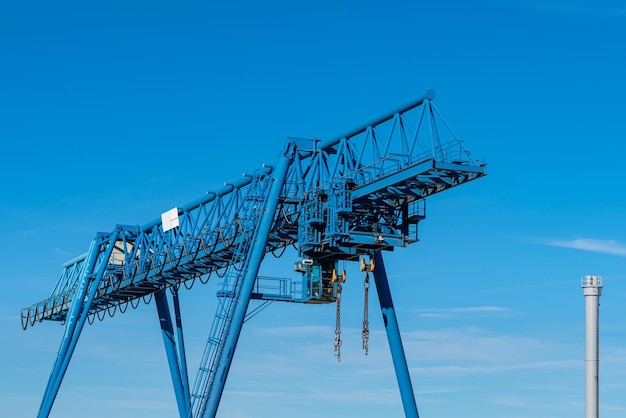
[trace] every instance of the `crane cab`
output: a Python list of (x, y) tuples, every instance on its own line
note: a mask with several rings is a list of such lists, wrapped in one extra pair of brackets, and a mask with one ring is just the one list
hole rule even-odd
[(339, 283), (345, 280), (345, 272), (337, 274), (337, 260), (319, 260), (305, 259), (295, 264), (295, 270), (302, 274), (302, 302), (307, 303), (315, 303), (319, 304), (335, 302), (337, 297)]

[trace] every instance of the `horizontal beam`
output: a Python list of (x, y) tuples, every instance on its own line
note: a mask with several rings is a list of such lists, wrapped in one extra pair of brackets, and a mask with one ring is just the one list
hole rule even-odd
[(365, 185), (356, 189), (352, 193), (352, 197), (355, 199), (365, 196), (384, 189), (407, 179), (415, 177), (428, 171), (433, 169), (435, 165), (435, 162), (432, 158), (414, 165), (403, 170), (394, 172), (390, 175), (381, 177), (377, 180), (366, 183)]
[[(205, 196), (180, 207), (178, 213), (179, 215), (197, 208), (212, 201), (218, 197), (224, 196), (230, 193), (235, 189), (239, 189), (248, 185), (252, 182), (253, 177), (244, 173), (244, 175), (239, 179), (231, 183), (225, 183), (224, 186), (213, 192), (208, 192)], [(146, 232), (150, 230), (154, 227), (161, 224), (161, 216), (140, 227), (140, 232)], [(272, 167), (265, 165), (254, 173), (257, 175), (269, 175), (272, 171)]]
[(366, 131), (368, 127), (378, 125), (387, 121), (393, 118), (395, 114), (405, 112), (419, 106), (425, 102), (423, 101), (435, 99), (435, 91), (429, 88), (422, 96), (404, 105), (389, 113), (344, 134), (329, 140), (321, 141), (318, 148), (324, 150), (338, 144), (343, 138), (350, 138)]

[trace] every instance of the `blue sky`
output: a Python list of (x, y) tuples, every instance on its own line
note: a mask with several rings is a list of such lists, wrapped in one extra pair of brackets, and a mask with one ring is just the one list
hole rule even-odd
[[(15, 418), (35, 417), (64, 329), (55, 323), (42, 323), (25, 332), (20, 329), (19, 310), (50, 295), (64, 262), (85, 252), (96, 231), (109, 231), (117, 224), (145, 224), (173, 206), (184, 204), (265, 163), (273, 164), (287, 136), (331, 138), (401, 105), (432, 87), (437, 92), (436, 105), (475, 157), (487, 160), (489, 176), (427, 200), (427, 219), (420, 224), (420, 242), (385, 257), (420, 414), (424, 417), (479, 416), (483, 418), (552, 418), (584, 415), (584, 300), (579, 280), (588, 273), (605, 277), (601, 308), (600, 412), (604, 418), (622, 418), (626, 413), (626, 332), (622, 320), (626, 314), (626, 232), (623, 220), (626, 208), (622, 168), (626, 154), (626, 66), (623, 43), (626, 38), (626, 7), (618, 1), (443, 1), (435, 2), (159, 2), (5, 2), (0, 7), (0, 138), (3, 145), (0, 253), (4, 264), (0, 302), (0, 416)], [(352, 265), (344, 289), (342, 362), (338, 365), (333, 355), (334, 307), (275, 304), (245, 324), (219, 412), (222, 417), (402, 416), (402, 408), (376, 299), (372, 297), (370, 353), (366, 358), (361, 351), (362, 274)], [(171, 417), (177, 413), (154, 305), (143, 306), (85, 328), (51, 414), (52, 418)], [(181, 294), (192, 380), (212, 321), (217, 281)], [(266, 262), (261, 270), (274, 275), (293, 275), (291, 257)]]

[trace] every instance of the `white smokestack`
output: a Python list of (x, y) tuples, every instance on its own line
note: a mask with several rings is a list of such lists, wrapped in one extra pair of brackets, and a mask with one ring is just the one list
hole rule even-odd
[(586, 418), (599, 418), (599, 381), (598, 377), (599, 361), (599, 298), (601, 294), (602, 284), (602, 277), (587, 275), (582, 280), (582, 286), (585, 299), (585, 324), (586, 344), (585, 367), (585, 392)]

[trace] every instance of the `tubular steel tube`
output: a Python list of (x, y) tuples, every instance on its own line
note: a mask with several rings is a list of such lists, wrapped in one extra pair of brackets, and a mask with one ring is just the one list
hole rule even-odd
[(97, 260), (97, 245), (95, 241), (92, 241), (88, 254), (90, 255), (83, 273), (67, 316), (65, 327), (65, 331), (54, 366), (49, 379), (39, 411), (38, 417), (48, 417), (53, 402), (50, 398), (56, 396), (56, 392), (59, 387), (55, 387), (58, 373), (60, 372), (61, 367), (74, 333), (85, 297), (86, 297), (89, 286), (89, 276), (94, 267)]
[(249, 254), (249, 264), (243, 279), (241, 293), (235, 307), (231, 321), (230, 329), (225, 337), (224, 348), (224, 354), (215, 371), (216, 376), (213, 386), (210, 391), (205, 409), (198, 418), (211, 418), (215, 417), (221, 398), (226, 380), (241, 331), (260, 265), (263, 259), (274, 216), (278, 205), (280, 193), (284, 185), (291, 159), (290, 151), (285, 151), (284, 155), (281, 155), (273, 173), (273, 183), (269, 192), (265, 209), (260, 220), (259, 228)]
[(393, 118), (396, 113), (402, 113), (407, 111), (420, 105), (425, 101), (434, 99), (435, 95), (435, 91), (429, 88), (424, 94), (417, 99), (400, 107), (384, 116), (380, 117), (353, 130), (345, 134), (330, 140), (321, 141), (318, 148), (321, 149), (325, 149), (339, 143), (344, 138), (350, 138), (363, 132), (370, 126), (377, 125)]
[(602, 284), (602, 280), (601, 276), (587, 276), (583, 277), (582, 284), (583, 291), (585, 298), (585, 373), (585, 418), (599, 418), (599, 309), (599, 299), (601, 294)]
[(180, 416), (184, 417), (189, 404), (189, 396), (185, 392), (185, 388), (182, 376), (178, 357), (176, 349), (176, 344), (171, 316), (168, 302), (167, 301), (167, 294), (165, 290), (160, 290), (155, 295), (155, 304), (157, 308), (167, 358)]
[[(179, 214), (181, 213), (190, 211), (219, 197), (226, 195), (236, 189), (244, 187), (252, 182), (252, 177), (245, 175), (231, 183), (226, 183), (225, 185), (214, 192), (209, 192), (204, 196), (183, 206), (179, 210)], [(162, 219), (160, 217), (140, 227), (140, 231), (145, 232), (160, 224)], [(259, 169), (259, 174), (270, 174), (273, 168), (269, 166), (265, 166)]]
[(393, 303), (381, 251), (377, 251), (374, 258), (375, 266), (373, 273), (384, 322), (400, 392), (406, 418), (419, 418), (418, 412), (406, 359)]
[[(427, 100), (432, 100), (435, 96), (435, 91), (429, 88), (423, 95), (407, 104), (406, 104), (387, 114), (344, 134), (333, 139), (321, 141), (318, 147), (320, 149), (325, 149), (333, 146), (337, 144), (344, 138), (350, 138), (363, 132), (370, 126), (377, 125), (393, 118), (396, 113), (403, 113), (422, 104)], [(186, 212), (194, 209), (215, 199), (216, 197), (225, 195), (231, 192), (235, 188), (240, 188), (249, 184), (252, 180), (250, 176), (243, 176), (243, 177), (213, 192), (207, 193), (207, 195), (182, 207), (179, 211)], [(141, 232), (147, 231), (161, 223), (161, 219), (158, 218), (140, 227)], [(268, 174), (272, 172), (272, 167), (264, 166), (261, 170), (262, 173)], [(313, 154), (310, 152), (301, 153), (301, 158), (307, 158)]]
[[(38, 418), (48, 417), (60, 387), (61, 383), (69, 364), (79, 337), (84, 326), (85, 321), (89, 315), (89, 310), (97, 292), (100, 281), (104, 273), (106, 266), (120, 232), (120, 228), (116, 227), (109, 240), (109, 244), (103, 255), (101, 263), (93, 280), (89, 278), (97, 260), (97, 254), (98, 244), (94, 243), (90, 251), (88, 263), (91, 268), (86, 268), (83, 274), (80, 285), (85, 287), (85, 291), (76, 292), (78, 296), (82, 295), (84, 297), (73, 301), (71, 314), (68, 318), (66, 325), (66, 333), (60, 350), (38, 414)], [(75, 309), (74, 302), (77, 306)]]
[(66, 262), (62, 265), (63, 268), (67, 268), (84, 260), (87, 258), (88, 253), (85, 253), (81, 255), (74, 258), (73, 259)]
[(182, 320), (179, 300), (177, 288), (173, 292), (173, 299), (176, 328), (176, 334), (178, 346), (180, 369), (181, 376), (184, 392), (186, 396), (186, 404), (190, 406), (190, 394), (188, 372), (183, 332)]

